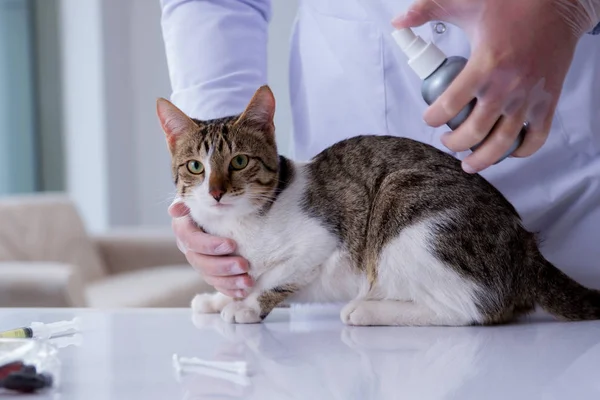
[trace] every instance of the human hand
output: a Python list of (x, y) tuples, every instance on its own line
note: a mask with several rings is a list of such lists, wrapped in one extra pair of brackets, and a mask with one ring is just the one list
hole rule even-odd
[(441, 20), (454, 24), (463, 29), (470, 41), (472, 54), (465, 67), (448, 88), (426, 111), (423, 118), (428, 125), (438, 127), (446, 123), (476, 97), (477, 103), (469, 116), (454, 132), (448, 132), (441, 138), (443, 145), (455, 152), (465, 151), (479, 143), (487, 136), (487, 140), (463, 161), (463, 169), (470, 173), (479, 172), (494, 164), (512, 147), (525, 121), (529, 124), (523, 143), (511, 155), (515, 157), (526, 157), (535, 153), (546, 141), (563, 84), (571, 63), (578, 40), (598, 22), (599, 0), (417, 0), (405, 14), (394, 19), (391, 24), (398, 29), (419, 26), (431, 20)]
[(202, 276), (206, 282), (220, 292), (228, 296), (241, 298), (246, 296), (246, 290), (254, 284), (247, 272), (249, 267), (247, 260), (241, 257), (232, 255), (235, 249), (235, 243), (231, 239), (216, 237), (205, 233), (195, 225), (189, 216), (189, 210), (183, 202), (176, 201), (171, 204), (168, 210), (172, 218), (172, 228), (177, 239), (179, 249), (185, 254), (187, 260)]

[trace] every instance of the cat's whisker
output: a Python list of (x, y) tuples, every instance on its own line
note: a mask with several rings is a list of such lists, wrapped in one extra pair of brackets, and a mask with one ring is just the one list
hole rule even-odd
[(243, 197), (245, 197), (251, 200), (273, 200), (275, 196), (271, 195), (247, 195)]
[(169, 194), (164, 198), (162, 200), (158, 200), (154, 203), (157, 204), (169, 204), (173, 203), (174, 200), (179, 197), (177, 191), (176, 191)]
[(245, 192), (250, 195), (267, 196), (271, 196), (275, 193), (273, 192)]
[(271, 194), (263, 191), (262, 191), (246, 191), (245, 194), (250, 195), (268, 195)]

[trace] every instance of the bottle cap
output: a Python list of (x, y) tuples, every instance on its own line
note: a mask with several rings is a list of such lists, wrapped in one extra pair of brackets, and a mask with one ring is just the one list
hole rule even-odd
[(81, 322), (79, 317), (76, 317), (69, 321), (62, 321), (51, 323), (46, 324), (41, 322), (35, 322), (31, 323), (30, 327), (33, 332), (33, 338), (39, 338), (48, 339), (57, 336), (65, 335), (70, 333), (74, 333), (80, 329), (80, 322)]
[(393, 38), (400, 48), (409, 58), (408, 64), (416, 73), (421, 79), (425, 79), (435, 71), (446, 59), (446, 55), (436, 46), (432, 43), (427, 43), (419, 36), (415, 35), (413, 31), (409, 28), (395, 30), (392, 34)]

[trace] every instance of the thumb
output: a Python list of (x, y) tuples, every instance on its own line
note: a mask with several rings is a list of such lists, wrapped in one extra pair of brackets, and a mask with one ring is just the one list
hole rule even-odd
[(168, 209), (169, 215), (174, 218), (181, 217), (186, 215), (189, 214), (189, 210), (185, 204), (179, 199), (175, 199)]
[(443, 10), (435, 0), (418, 0), (411, 5), (405, 13), (394, 18), (391, 22), (395, 29), (411, 28), (420, 26), (430, 21), (440, 19)]

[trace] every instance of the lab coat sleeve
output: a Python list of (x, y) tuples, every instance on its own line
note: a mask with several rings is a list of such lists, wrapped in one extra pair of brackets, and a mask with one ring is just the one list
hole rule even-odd
[(170, 100), (191, 117), (205, 120), (233, 115), (241, 113), (256, 90), (262, 85), (267, 83), (267, 54), (268, 26), (271, 16), (271, 7), (270, 0), (160, 0), (162, 9), (161, 24), (172, 91)]

